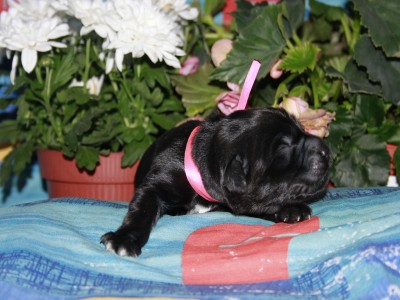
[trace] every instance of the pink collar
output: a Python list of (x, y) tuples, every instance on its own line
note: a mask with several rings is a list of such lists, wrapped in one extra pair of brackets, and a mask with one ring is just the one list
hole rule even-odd
[[(184, 160), (184, 167), (187, 179), (192, 187), (196, 192), (198, 194), (205, 199), (211, 202), (219, 202), (219, 200), (214, 199), (206, 190), (203, 183), (199, 170), (193, 159), (192, 153), (193, 151), (193, 144), (194, 138), (201, 127), (201, 124), (193, 129), (190, 135), (186, 146)], [(259, 69), (261, 65), (258, 61), (254, 60), (249, 70), (245, 80), (239, 100), (239, 102), (235, 110), (243, 110), (246, 108), (248, 99), (253, 85), (257, 76)]]

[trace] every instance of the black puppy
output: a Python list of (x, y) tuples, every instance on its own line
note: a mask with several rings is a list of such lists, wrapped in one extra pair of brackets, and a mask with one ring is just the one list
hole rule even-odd
[[(163, 214), (178, 215), (200, 212), (223, 210), (239, 215), (253, 216), (277, 222), (294, 223), (311, 218), (311, 210), (307, 204), (321, 198), (325, 193), (328, 180), (328, 170), (331, 165), (329, 151), (320, 138), (305, 133), (296, 119), (280, 109), (251, 109), (237, 111), (226, 117), (215, 117), (204, 122), (190, 121), (171, 130), (162, 136), (150, 147), (141, 160), (135, 180), (136, 192), (121, 226), (114, 232), (109, 232), (102, 236), (101, 241), (108, 249), (120, 255), (138, 256), (149, 237), (152, 227)], [(206, 189), (209, 195), (219, 202), (210, 202), (199, 196), (188, 182), (184, 168), (184, 155), (189, 136), (194, 128), (199, 125), (200, 129), (194, 138), (192, 157), (199, 170)]]

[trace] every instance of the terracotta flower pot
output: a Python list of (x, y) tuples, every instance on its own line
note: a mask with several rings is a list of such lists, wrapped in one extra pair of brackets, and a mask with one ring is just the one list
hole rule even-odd
[(112, 153), (108, 156), (100, 156), (100, 162), (95, 171), (91, 172), (78, 169), (74, 160), (66, 158), (61, 151), (49, 150), (38, 150), (38, 159), (42, 177), (46, 180), (48, 192), (50, 198), (65, 197), (74, 197), (91, 198), (101, 200), (130, 201), (134, 193), (134, 179), (138, 165), (136, 162), (132, 167), (126, 168), (121, 168), (121, 158), (124, 153)]

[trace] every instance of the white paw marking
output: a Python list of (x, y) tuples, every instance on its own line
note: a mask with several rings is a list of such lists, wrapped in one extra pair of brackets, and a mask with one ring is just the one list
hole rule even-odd
[(196, 204), (193, 209), (192, 209), (187, 213), (190, 214), (205, 213), (210, 211), (213, 207), (212, 205), (210, 206), (204, 206), (200, 204)]
[(126, 249), (124, 248), (120, 248), (118, 251), (118, 255), (121, 256), (128, 256), (128, 253)]

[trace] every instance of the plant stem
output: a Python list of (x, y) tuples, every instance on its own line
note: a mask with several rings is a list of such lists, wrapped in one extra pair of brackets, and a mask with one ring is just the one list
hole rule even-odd
[(36, 64), (35, 71), (36, 77), (39, 83), (42, 84), (43, 84), (43, 79), (40, 71), (40, 67), (37, 65)]
[(314, 109), (316, 109), (320, 107), (320, 103), (318, 95), (317, 84), (317, 83), (314, 77), (314, 74), (311, 74), (310, 78), (312, 90), (314, 106)]
[(113, 72), (112, 70), (109, 74), (109, 78), (110, 78), (111, 85), (116, 96), (117, 95), (118, 95), (119, 90), (118, 83), (117, 85), (116, 80), (113, 73), (111, 72)]
[(53, 129), (56, 134), (57, 140), (61, 145), (63, 142), (62, 132), (60, 126), (58, 126), (55, 118), (53, 112), (51, 104), (51, 99), (52, 95), (51, 90), (51, 85), (53, 73), (53, 68), (47, 67), (46, 68), (46, 74), (44, 90), (43, 94), (44, 98), (44, 103), (49, 119), (50, 122)]
[(347, 16), (342, 16), (340, 20), (344, 30), (345, 37), (347, 44), (352, 51), (353, 51), (354, 44), (352, 38), (352, 36), (349, 24), (349, 20)]
[(84, 89), (86, 89), (86, 85), (88, 80), (90, 67), (90, 56), (91, 44), (91, 40), (89, 37), (86, 42), (86, 47), (85, 64), (85, 68), (83, 77)]
[(291, 74), (284, 80), (280, 83), (278, 89), (277, 88), (277, 93), (275, 96), (274, 100), (273, 107), (277, 107), (279, 98), (284, 94), (282, 91), (288, 92), (287, 86), (291, 81), (297, 77), (297, 74)]
[(300, 46), (302, 43), (301, 39), (300, 39), (296, 33), (297, 32), (293, 32), (292, 35), (292, 37), (297, 46)]

